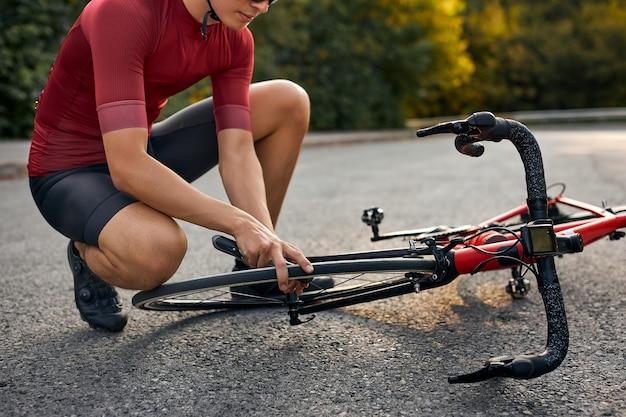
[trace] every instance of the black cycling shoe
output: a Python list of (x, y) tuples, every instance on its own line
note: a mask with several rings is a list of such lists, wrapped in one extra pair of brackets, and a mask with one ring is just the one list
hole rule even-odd
[[(286, 295), (279, 289), (277, 281), (269, 283), (257, 284), (233, 287), (230, 288), (232, 297), (245, 298), (248, 296), (259, 297), (267, 297), (271, 298), (280, 297)], [(325, 290), (334, 287), (334, 281), (332, 277), (315, 277), (304, 290), (305, 293), (315, 291)], [(236, 259), (232, 272), (251, 269), (250, 267), (244, 263)]]
[(122, 311), (122, 306), (115, 288), (102, 280), (94, 274), (80, 257), (74, 246), (74, 241), (70, 241), (67, 250), (69, 264), (74, 277), (74, 289), (76, 305), (80, 313), (82, 319), (88, 323), (92, 328), (100, 329), (112, 332), (119, 332), (125, 327), (128, 318), (127, 314)]

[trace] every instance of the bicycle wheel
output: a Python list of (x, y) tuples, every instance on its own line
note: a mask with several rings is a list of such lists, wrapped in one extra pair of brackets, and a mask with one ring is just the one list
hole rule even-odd
[[(259, 268), (222, 274), (166, 284), (149, 291), (141, 291), (133, 297), (132, 302), (134, 306), (142, 309), (175, 311), (196, 310), (239, 309), (283, 306), (286, 302), (286, 296), (268, 297), (256, 296), (237, 291), (238, 287), (272, 282), (276, 281), (274, 268)], [(363, 293), (363, 302), (371, 300), (371, 291), (380, 291), (411, 281), (405, 276), (407, 272), (422, 272), (426, 274), (432, 273), (436, 264), (434, 260), (415, 258), (397, 258), (339, 261), (314, 263), (315, 273), (307, 274), (297, 265), (288, 266), (289, 279), (311, 279), (318, 276), (331, 276), (336, 283), (332, 289), (307, 291), (299, 299), (306, 305), (349, 297), (353, 299)]]

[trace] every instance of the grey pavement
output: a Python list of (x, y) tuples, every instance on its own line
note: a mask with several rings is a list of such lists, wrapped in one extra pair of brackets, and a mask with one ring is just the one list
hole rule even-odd
[[(81, 416), (163, 415), (216, 416), (390, 416), (413, 415), (438, 416), (626, 416), (626, 240), (611, 242), (604, 240), (586, 248), (584, 253), (557, 260), (570, 326), (571, 339), (569, 356), (558, 370), (533, 381), (498, 380), (475, 385), (448, 386), (445, 376), (476, 369), (490, 356), (542, 350), (545, 339), (545, 324), (541, 299), (534, 288), (527, 300), (513, 302), (503, 289), (509, 274), (501, 272), (459, 278), (454, 284), (433, 291), (322, 313), (305, 326), (289, 327), (285, 311), (258, 311), (215, 313), (156, 313), (131, 309), (130, 323), (122, 334), (110, 335), (90, 330), (80, 319), (73, 304), (71, 276), (65, 260), (66, 239), (52, 230), (40, 216), (30, 198), (25, 178), (0, 182), (0, 266), (0, 327), (0, 416), (76, 415)], [(477, 222), (521, 203), (525, 199), (521, 164), (511, 144), (487, 144), (483, 158), (471, 159), (455, 153), (451, 137), (437, 139), (309, 147), (303, 150), (281, 217), (278, 233), (311, 255), (406, 245), (402, 242), (370, 243), (368, 229), (360, 223), (361, 210), (374, 204), (386, 208), (382, 231), (443, 223), (462, 224)], [(535, 132), (542, 145), (548, 182), (566, 181), (568, 196), (592, 203), (626, 204), (626, 130), (623, 125), (600, 129), (594, 126), (572, 126), (564, 128), (541, 128)], [(189, 224), (182, 224), (189, 237), (189, 251), (174, 280), (227, 271), (233, 262), (211, 248), (211, 232)], [(213, 196), (225, 197), (216, 171), (198, 180), (197, 187)], [(133, 292), (122, 291), (127, 307)]]

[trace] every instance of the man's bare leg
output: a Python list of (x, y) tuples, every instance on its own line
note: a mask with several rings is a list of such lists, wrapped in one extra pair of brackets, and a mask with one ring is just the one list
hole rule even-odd
[(171, 277), (179, 267), (187, 248), (186, 235), (173, 219), (141, 203), (137, 202), (129, 205), (118, 212), (105, 226), (101, 232), (98, 241), (98, 247), (79, 242), (75, 243), (76, 248), (91, 270), (104, 281), (117, 287), (140, 290), (153, 289)]
[(297, 161), (304, 136), (308, 129), (310, 113), (310, 107), (308, 95), (303, 89), (296, 84), (285, 80), (275, 80), (253, 84), (250, 89), (250, 103), (253, 134), (257, 156), (262, 166), (268, 206), (273, 225), (275, 226)]
[[(117, 287), (140, 290), (154, 288), (169, 279), (179, 267), (187, 248), (187, 241), (183, 231), (174, 220), (142, 203), (138, 202), (125, 207), (108, 222), (99, 236), (98, 247), (76, 241), (75, 246), (92, 271), (105, 281)], [(301, 144), (308, 127), (310, 110), (308, 96), (302, 88), (289, 81), (278, 80), (253, 84), (250, 89), (250, 97), (253, 133), (257, 155), (262, 166), (270, 216), (275, 225), (299, 155)]]

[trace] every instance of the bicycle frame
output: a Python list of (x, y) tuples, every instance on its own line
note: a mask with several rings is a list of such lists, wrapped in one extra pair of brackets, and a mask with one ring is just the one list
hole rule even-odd
[[(625, 236), (617, 230), (626, 228), (626, 207), (623, 213), (616, 214), (607, 209), (602, 208), (560, 195), (548, 201), (548, 207), (556, 207), (562, 205), (578, 209), (595, 216), (595, 218), (575, 221), (555, 225), (554, 230), (557, 236), (565, 237), (575, 235), (579, 235), (585, 246), (605, 237), (615, 240)], [(510, 263), (489, 262), (493, 255), (482, 253), (472, 248), (457, 247), (454, 258), (456, 270), (460, 275), (474, 272), (477, 265), (487, 262), (480, 270), (483, 271), (512, 268)], [(480, 249), (486, 252), (502, 252), (507, 251), (509, 255), (517, 255), (522, 262), (529, 263), (536, 263), (536, 258), (524, 255), (522, 243), (518, 242), (514, 249), (515, 253), (509, 253), (513, 250), (510, 242), (517, 238), (512, 235), (502, 235), (507, 240), (499, 242), (477, 246)], [(468, 235), (494, 224), (504, 224), (515, 217), (528, 214), (528, 205), (521, 205), (509, 211), (480, 223), (476, 228), (467, 230), (463, 235)], [(517, 233), (518, 240), (521, 234)]]

